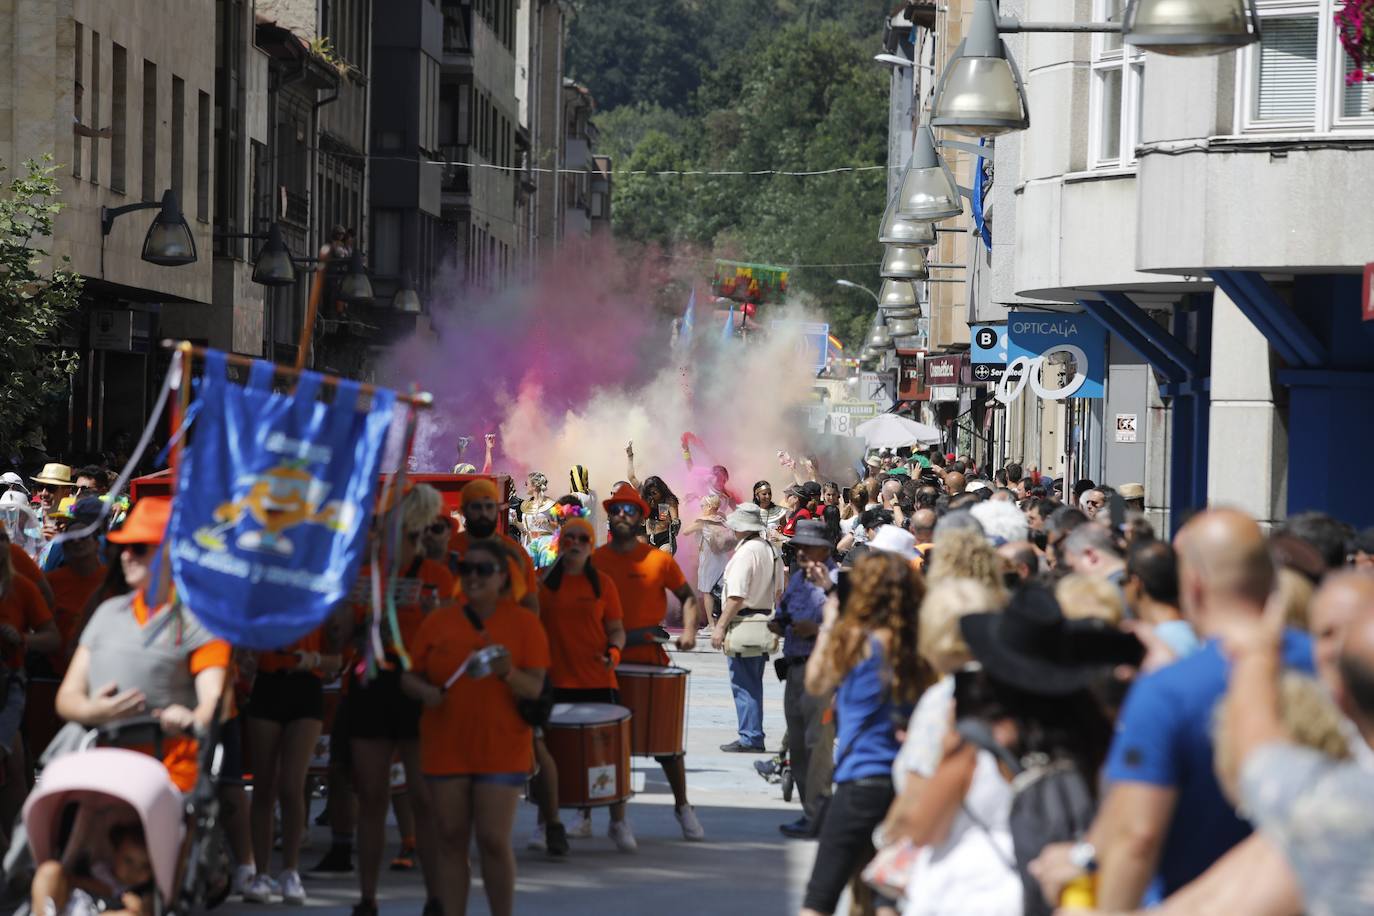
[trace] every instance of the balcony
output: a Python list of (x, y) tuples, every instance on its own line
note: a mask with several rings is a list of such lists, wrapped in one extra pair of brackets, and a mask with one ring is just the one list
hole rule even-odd
[(286, 202), (284, 212), (282, 216), (282, 222), (304, 230), (309, 228), (310, 205), (308, 193), (284, 189)]
[(468, 162), (469, 148), (466, 144), (440, 147), (440, 159), (446, 163), (441, 168), (441, 190), (446, 193), (455, 193), (466, 194), (471, 192), (471, 166), (451, 164)]
[(443, 36), (443, 65), (446, 69), (471, 70), (473, 62), (472, 33), (472, 7), (466, 4), (445, 4), (443, 10), (444, 21)]
[(565, 154), (565, 168), (579, 170), (587, 169), (591, 163), (590, 146), (589, 141), (585, 138), (571, 136), (566, 139)]

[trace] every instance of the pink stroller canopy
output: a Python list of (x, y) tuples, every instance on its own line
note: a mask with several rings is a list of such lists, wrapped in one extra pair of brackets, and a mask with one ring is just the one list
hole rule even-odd
[(155, 758), (133, 751), (114, 748), (100, 748), (65, 755), (52, 762), (43, 772), (41, 780), (24, 805), (23, 819), (35, 863), (56, 858), (57, 831), (61, 814), (69, 802), (107, 801), (113, 799), (129, 804), (141, 819), (155, 881), (165, 900), (172, 900), (184, 830), (182, 797), (171, 781), (163, 764)]

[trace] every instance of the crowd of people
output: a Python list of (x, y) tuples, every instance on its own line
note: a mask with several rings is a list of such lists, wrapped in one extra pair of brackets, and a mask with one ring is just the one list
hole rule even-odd
[[(224, 751), (219, 783), (238, 894), (251, 903), (306, 903), (306, 874), (357, 874), (357, 916), (375, 916), (389, 809), (402, 834), (391, 868), (421, 870), (428, 916), (467, 912), (472, 844), (491, 913), (515, 912), (515, 816), (526, 792), (540, 814), (526, 846), (560, 857), (595, 829), (590, 810), (560, 804), (558, 766), (545, 732), (553, 704), (620, 704), (620, 666), (670, 667), (667, 645), (726, 654), (738, 734), (721, 752), (758, 755), (761, 772), (776, 766), (762, 722), (770, 668), (781, 684), (787, 734), (770, 736), (796, 783), (801, 811), (780, 832), (819, 844), (801, 913), (833, 914), (848, 890), (852, 912), (1005, 916), (1063, 911), (1274, 914), (1371, 912), (1374, 893), (1364, 875), (1374, 827), (1367, 801), (1374, 739), (1374, 531), (1357, 532), (1326, 514), (1302, 513), (1267, 532), (1242, 512), (1216, 507), (1183, 521), (1171, 542), (1149, 521), (1142, 485), (1056, 481), (1013, 463), (995, 471), (939, 450), (873, 452), (860, 467), (824, 477), (816, 461), (779, 454), (781, 497), (766, 479), (737, 494), (725, 467), (696, 468), (684, 437), (684, 470), (638, 478), (630, 445), (626, 478), (597, 500), (584, 467), (569, 470), (566, 494), (543, 473), (528, 474), (522, 496), (479, 474), (463, 486), (456, 509), (428, 484), (409, 485), (377, 510), (372, 537), (398, 530), (394, 561), (378, 573), (395, 594), (396, 626), (373, 630), (371, 573), (319, 630), (274, 652), (244, 652), (215, 637), (154, 580), (171, 504), (156, 497), (113, 507), (105, 470), (48, 465), (31, 478), (0, 476), (6, 550), (0, 558), (0, 630), (6, 690), (0, 716), (0, 828), (14, 824), (41, 750), (62, 747), (65, 733), (152, 714), (169, 735), (158, 751), (174, 784), (186, 791), (197, 781), (197, 734), (220, 721)], [(329, 848), (315, 869), (302, 869), (310, 764), (326, 733)], [(97, 863), (64, 860), (32, 883), (33, 908), (60, 912)], [(659, 754), (683, 841), (706, 839), (689, 797), (685, 755)], [(638, 849), (627, 803), (609, 804), (606, 834), (623, 853)], [(107, 828), (110, 850), (143, 842), (126, 821)], [(383, 652), (369, 668), (363, 647), (379, 638)], [(666, 479), (691, 481), (681, 499)]]

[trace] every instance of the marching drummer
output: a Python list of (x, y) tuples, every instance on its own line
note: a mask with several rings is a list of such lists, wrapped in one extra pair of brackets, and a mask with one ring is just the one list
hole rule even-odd
[[(596, 570), (613, 583), (619, 593), (624, 613), (625, 645), (623, 661), (665, 667), (669, 665), (669, 657), (654, 635), (663, 633), (661, 625), (667, 610), (666, 593), (671, 592), (683, 603), (683, 634), (676, 640), (679, 651), (690, 651), (695, 647), (697, 597), (673, 556), (639, 541), (638, 536), (648, 512), (648, 505), (631, 485), (621, 484), (603, 504), (609, 520), (610, 541), (591, 555)], [(685, 761), (683, 755), (657, 756), (674, 794), (676, 816), (686, 840), (699, 841), (705, 839), (705, 832), (688, 800)], [(575, 837), (590, 836), (590, 820), (583, 818), (569, 834)]]
[[(566, 517), (558, 536), (558, 558), (545, 573), (539, 596), (541, 618), (549, 639), (551, 656), (550, 677), (557, 703), (600, 703), (620, 705), (614, 668), (619, 664), (626, 640), (618, 587), (609, 577), (600, 574), (591, 561), (595, 530), (586, 516)], [(625, 803), (611, 806), (610, 836), (621, 851), (633, 852), (637, 847), (625, 815)], [(566, 836), (563, 824), (554, 821), (537, 826), (533, 841), (546, 841), (549, 852), (566, 851)], [(557, 777), (544, 780), (546, 791), (556, 791)], [(584, 810), (580, 817), (589, 824), (589, 813)]]

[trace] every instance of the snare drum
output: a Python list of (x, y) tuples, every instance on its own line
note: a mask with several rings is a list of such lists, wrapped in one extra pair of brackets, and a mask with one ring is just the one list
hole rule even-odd
[(566, 807), (587, 807), (611, 805), (628, 800), (632, 795), (630, 765), (630, 711), (621, 706), (595, 703), (555, 704), (544, 732), (546, 746), (557, 764), (559, 802)]
[(637, 756), (672, 756), (685, 754), (685, 710), (687, 693), (688, 673), (687, 669), (637, 664), (623, 664), (615, 668), (621, 701), (633, 714), (631, 725), (631, 752)]

